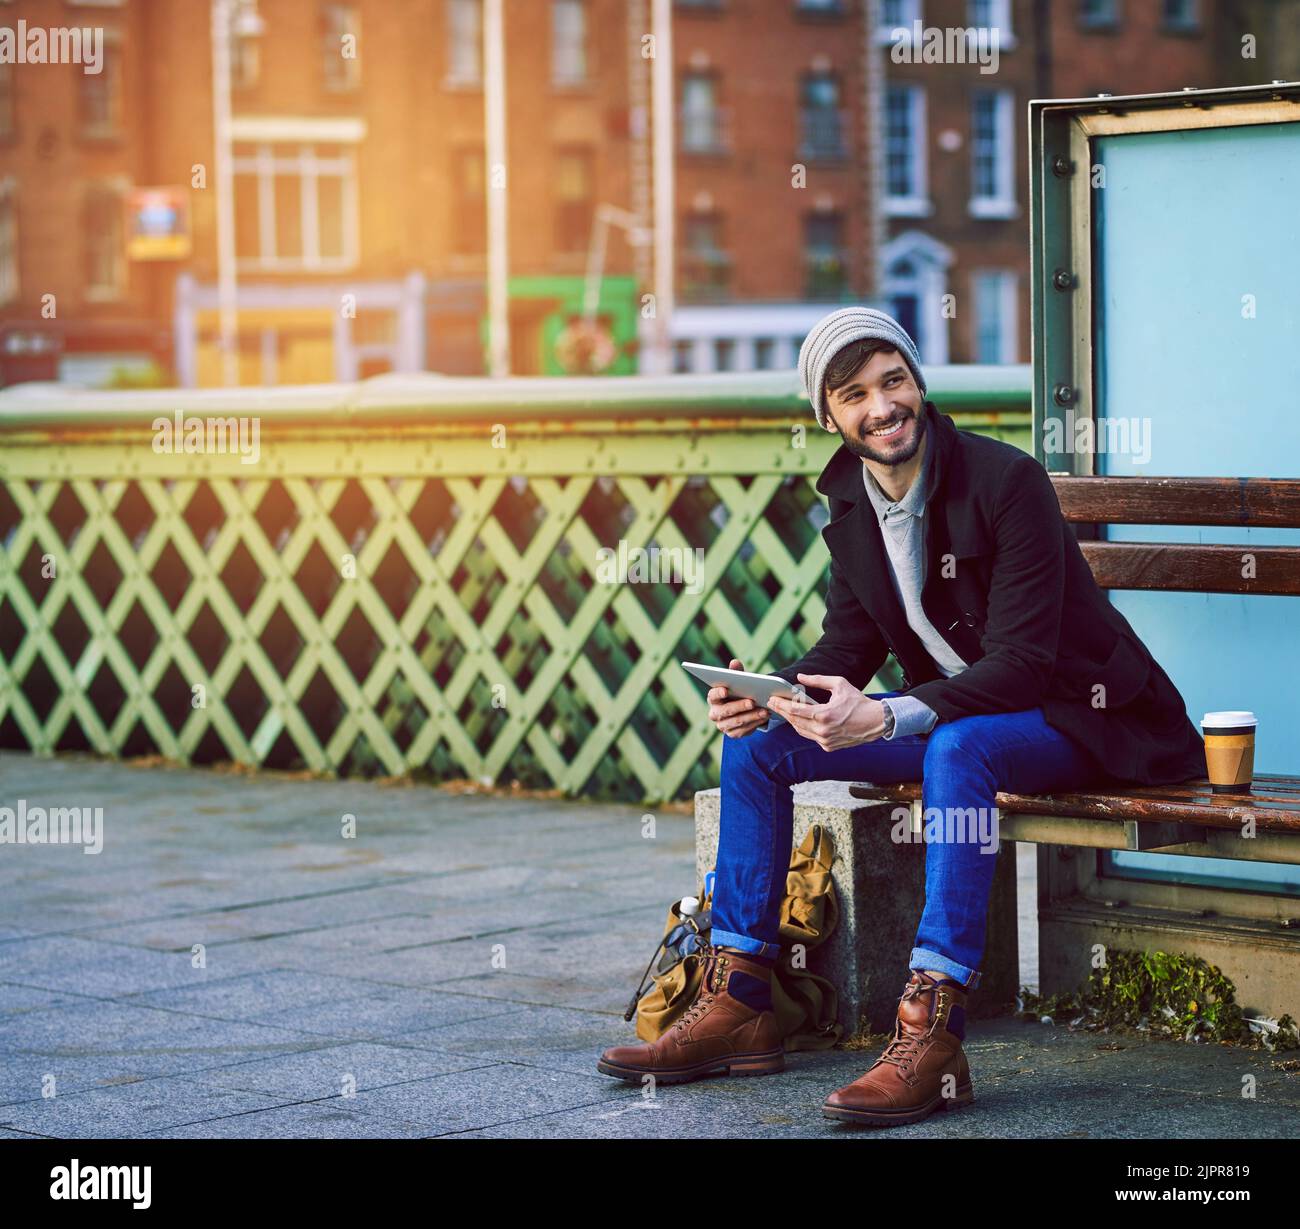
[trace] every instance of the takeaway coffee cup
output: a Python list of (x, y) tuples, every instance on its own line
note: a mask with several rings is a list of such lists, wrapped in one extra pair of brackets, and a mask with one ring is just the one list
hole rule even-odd
[(1250, 792), (1252, 779), (1257, 719), (1252, 711), (1226, 710), (1204, 713), (1201, 725), (1204, 740), (1208, 779), (1213, 793), (1242, 794)]

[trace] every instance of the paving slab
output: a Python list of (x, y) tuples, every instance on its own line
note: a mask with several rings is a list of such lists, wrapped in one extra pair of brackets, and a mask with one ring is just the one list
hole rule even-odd
[(336, 1042), (314, 1049), (208, 1068), (191, 1077), (201, 1083), (307, 1101), (341, 1095), (345, 1085), (360, 1091), (480, 1066), (481, 1060), (393, 1043), (355, 1042)]
[(56, 1138), (106, 1138), (127, 1136), (223, 1118), (251, 1109), (267, 1107), (275, 1102), (263, 1094), (212, 1087), (197, 1087), (190, 1081), (173, 1077), (148, 1080), (111, 1087), (62, 1093), (56, 1096), (7, 1106), (0, 1109), (0, 1126)]
[(596, 1075), (584, 1075), (512, 1064), (500, 1064), (470, 1069), (361, 1092), (351, 1101), (354, 1108), (369, 1115), (426, 1123), (431, 1135), (449, 1135), (469, 1128), (486, 1129), (520, 1123), (562, 1111), (579, 1112), (620, 1104), (637, 1095), (618, 1083)]
[[(972, 1022), (967, 1045), (977, 1095), (974, 1105), (902, 1128), (853, 1128), (820, 1117), (821, 1100), (865, 1071), (884, 1045), (790, 1055), (785, 1073), (760, 1079), (711, 1078), (652, 1091), (598, 1075), (594, 1063), (604, 1047), (636, 1040), (621, 1013), (661, 933), (668, 903), (696, 887), (692, 817), (651, 808), (558, 800), (462, 795), (429, 787), (141, 767), (75, 756), (46, 760), (0, 751), (5, 797), (95, 799), (110, 821), (101, 855), (54, 847), (10, 848), (0, 867), (0, 1137), (381, 1138), (803, 1137), (842, 1141), (924, 1138), (1300, 1138), (1300, 1064), (1294, 1056), (1083, 1032), (1008, 1019)], [(1033, 902), (1033, 850), (1017, 850), (1024, 900)], [(342, 814), (358, 817), (355, 843), (339, 836)], [(192, 944), (205, 944), (207, 968), (192, 967)], [(644, 814), (655, 814), (655, 839), (641, 837)]]

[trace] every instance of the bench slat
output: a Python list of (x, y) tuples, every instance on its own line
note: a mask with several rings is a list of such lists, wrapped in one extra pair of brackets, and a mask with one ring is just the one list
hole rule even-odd
[[(1083, 541), (1079, 544), (1099, 586), (1105, 589), (1148, 590), (1247, 594), (1300, 595), (1300, 546), (1250, 547), (1210, 544)], [(1254, 576), (1243, 576), (1246, 555), (1252, 556)]]
[(1300, 528), (1300, 480), (1259, 478), (1110, 477), (1053, 476), (1052, 481), (1065, 518), (1072, 522), (1110, 524), (1150, 524)]
[[(1251, 804), (1300, 809), (1300, 779), (1255, 775), (1252, 780), (1252, 788), (1249, 798)], [(1186, 786), (1125, 786), (1124, 795), (1174, 802), (1179, 801), (1190, 801), (1204, 791), (1204, 785), (1195, 794)]]
[[(1239, 830), (1248, 818), (1253, 819), (1259, 832), (1300, 833), (1300, 799), (1263, 800), (1257, 805), (1254, 795), (1235, 797), (1213, 794), (1207, 780), (1165, 788), (1180, 791), (1169, 799), (1132, 792), (1116, 793), (1085, 791), (1029, 795), (999, 792), (994, 802), (999, 811), (1064, 817), (1191, 823), (1209, 827)], [(911, 803), (921, 801), (922, 787), (920, 781), (886, 785), (862, 783), (850, 784), (851, 796), (879, 802)]]

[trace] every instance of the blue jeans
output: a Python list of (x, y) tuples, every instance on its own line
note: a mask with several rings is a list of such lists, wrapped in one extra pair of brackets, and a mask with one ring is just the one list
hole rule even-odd
[[(1075, 788), (1097, 779), (1101, 771), (1087, 749), (1047, 723), (1040, 708), (941, 721), (927, 734), (882, 739), (828, 753), (782, 720), (740, 738), (725, 738), (722, 761), (720, 834), (712, 908), (712, 943), (771, 957), (780, 951), (779, 910), (785, 891), (793, 838), (793, 784), (813, 780), (848, 780), (887, 784), (921, 780), (926, 864), (926, 899), (908, 968), (940, 971), (972, 990), (979, 985), (988, 907), (998, 850), (995, 803), (996, 792), (1045, 792)], [(901, 693), (870, 693), (876, 699)]]

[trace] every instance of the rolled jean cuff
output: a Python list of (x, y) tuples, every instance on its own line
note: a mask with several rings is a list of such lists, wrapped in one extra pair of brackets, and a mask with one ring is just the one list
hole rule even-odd
[(721, 930), (711, 927), (710, 942), (713, 946), (726, 946), (751, 954), (776, 959), (780, 954), (780, 945), (753, 939), (747, 936)]
[(921, 948), (913, 948), (909, 960), (909, 967), (914, 970), (926, 970), (937, 971), (958, 980), (967, 990), (974, 990), (980, 983), (981, 975), (979, 971), (970, 969), (937, 953)]

